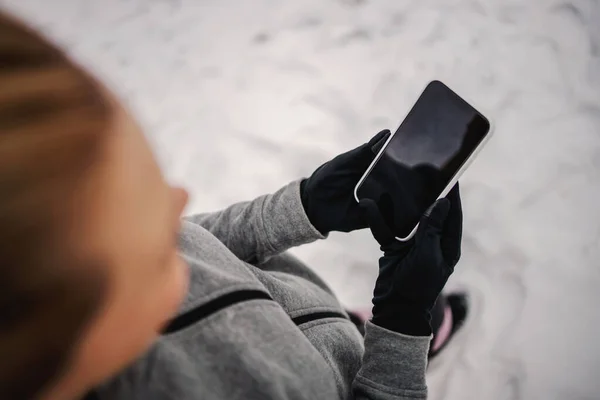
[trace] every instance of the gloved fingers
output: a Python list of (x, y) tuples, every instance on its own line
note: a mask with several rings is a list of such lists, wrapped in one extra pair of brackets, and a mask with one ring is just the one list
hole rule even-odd
[(436, 201), (424, 214), (421, 218), (418, 230), (417, 231), (415, 239), (417, 245), (422, 244), (424, 240), (427, 240), (434, 237), (437, 241), (441, 241), (441, 236), (450, 207), (450, 201), (444, 198)]
[(390, 130), (386, 129), (381, 131), (370, 140), (367, 145), (369, 146), (373, 155), (377, 155), (391, 134)]
[(368, 166), (374, 159), (377, 153), (373, 148), (375, 147), (381, 149), (390, 134), (390, 130), (383, 130), (376, 135), (368, 142), (360, 146), (338, 156), (328, 163), (334, 165), (336, 170), (341, 171), (349, 172), (353, 174), (358, 173), (364, 173)]
[(364, 198), (360, 200), (359, 205), (363, 213), (373, 235), (379, 244), (383, 246), (393, 243), (395, 239), (394, 235), (386, 223), (375, 201), (371, 199)]
[(361, 165), (361, 167), (366, 169), (381, 149), (390, 135), (390, 131), (387, 129), (381, 131), (376, 135), (368, 142), (357, 148), (353, 151), (350, 152), (357, 156), (353, 160), (366, 165)]
[(441, 245), (444, 258), (450, 265), (454, 266), (460, 258), (461, 254), (462, 228), (463, 224), (463, 215), (458, 182), (453, 189), (449, 193), (446, 197), (451, 205), (443, 228)]

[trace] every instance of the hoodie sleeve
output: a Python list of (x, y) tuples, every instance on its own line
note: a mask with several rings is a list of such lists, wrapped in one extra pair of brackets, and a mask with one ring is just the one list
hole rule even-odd
[(189, 221), (198, 224), (210, 232), (229, 248), (238, 258), (253, 264), (258, 264), (293, 247), (312, 242), (325, 237), (312, 226), (303, 208), (300, 197), (300, 181), (294, 181), (272, 194), (261, 196), (252, 201), (237, 203), (217, 212), (193, 215), (184, 218)]
[(355, 400), (414, 400), (427, 399), (427, 389), (425, 377), (429, 344), (431, 337), (422, 337), (408, 336), (390, 331), (368, 322), (366, 327), (365, 346), (365, 353), (363, 357), (363, 363), (353, 383), (353, 395)]

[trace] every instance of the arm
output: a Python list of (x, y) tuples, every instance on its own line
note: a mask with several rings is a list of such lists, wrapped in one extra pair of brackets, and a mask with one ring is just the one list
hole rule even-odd
[(386, 130), (376, 135), (369, 142), (338, 156), (321, 166), (307, 179), (300, 182), (294, 182), (271, 195), (262, 196), (250, 202), (238, 203), (218, 212), (191, 216), (186, 219), (203, 227), (213, 234), (241, 259), (247, 262), (258, 264), (279, 253), (296, 246), (325, 238), (330, 231), (348, 232), (367, 227), (353, 195), (355, 185), (374, 158), (377, 151), (389, 136), (390, 132)]
[(425, 376), (430, 337), (409, 336), (391, 331), (368, 322), (366, 327), (365, 346), (365, 352), (362, 366), (353, 383), (353, 391), (355, 400), (411, 400), (427, 398), (427, 389)]
[(184, 218), (190, 222), (198, 224), (210, 232), (229, 248), (238, 258), (251, 263), (259, 263), (290, 248), (325, 238), (322, 234), (313, 227), (304, 211), (300, 197), (300, 182), (296, 181), (287, 185), (273, 194), (261, 196), (252, 201), (237, 203), (221, 211), (210, 213), (194, 215)]
[(361, 206), (365, 207), (369, 220), (369, 224), (384, 253), (379, 262), (379, 275), (375, 284), (373, 300), (373, 319), (367, 326), (363, 364), (353, 383), (355, 399), (392, 400), (427, 399), (425, 374), (429, 344), (431, 337), (431, 310), (460, 257), (462, 230), (462, 210), (458, 187), (454, 187), (446, 199), (439, 200), (422, 217), (414, 239), (406, 243), (397, 242), (375, 203), (369, 200), (361, 201)]

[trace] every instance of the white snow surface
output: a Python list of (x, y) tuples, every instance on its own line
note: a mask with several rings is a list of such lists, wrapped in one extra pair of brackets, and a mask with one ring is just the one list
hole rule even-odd
[[(448, 287), (470, 292), (473, 303), (465, 329), (429, 370), (430, 398), (450, 400), (562, 399), (600, 399), (600, 312), (596, 307), (600, 293), (600, 2), (591, 0), (205, 0), (0, 0), (0, 5), (19, 14), (59, 42), (125, 100), (144, 127), (168, 176), (191, 191), (190, 213), (213, 210), (272, 191), (291, 180), (311, 173), (320, 163), (369, 139), (382, 128), (395, 129), (427, 82), (439, 78), (478, 107), (496, 123), (495, 136), (461, 181), (465, 215), (463, 257)], [(294, 251), (322, 275), (349, 307), (367, 307), (377, 271), (378, 248), (367, 231), (351, 234), (334, 234), (327, 240)]]

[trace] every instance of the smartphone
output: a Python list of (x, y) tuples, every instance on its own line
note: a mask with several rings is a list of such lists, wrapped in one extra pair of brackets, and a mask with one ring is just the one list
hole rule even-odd
[[(409, 241), (416, 232), (420, 218), (435, 201), (447, 195), (469, 165), (491, 136), (492, 130), (489, 120), (462, 98), (440, 81), (432, 81), (426, 87), (395, 133), (390, 136), (355, 187), (354, 195), (357, 202), (364, 198), (370, 198), (378, 204), (380, 209), (386, 208), (392, 213), (391, 222), (398, 241)], [(392, 210), (402, 210), (402, 215), (394, 216)]]

